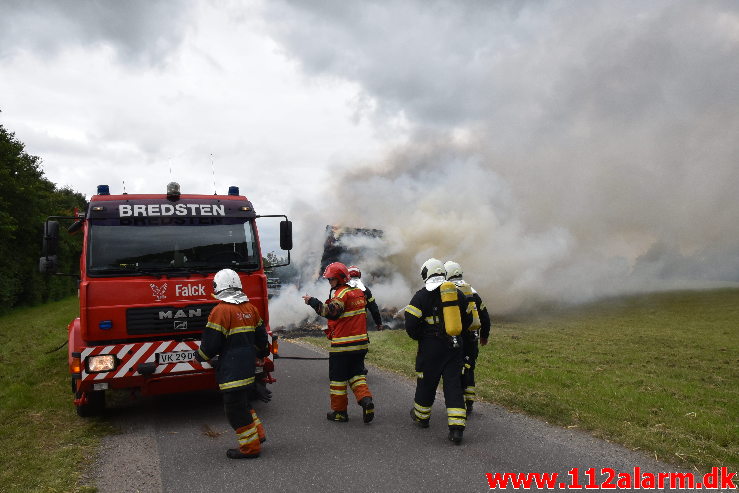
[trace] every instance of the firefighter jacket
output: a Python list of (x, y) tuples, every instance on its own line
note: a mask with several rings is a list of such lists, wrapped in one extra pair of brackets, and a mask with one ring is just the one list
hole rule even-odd
[(326, 317), (328, 327), (325, 331), (327, 338), (331, 341), (330, 352), (343, 352), (367, 350), (369, 341), (366, 328), (366, 299), (364, 293), (361, 289), (347, 285), (339, 285), (330, 299), (323, 303), (314, 298), (310, 299), (308, 303), (320, 316)]
[(249, 302), (235, 304), (220, 302), (211, 311), (205, 328), (202, 335), (201, 345), (195, 356), (200, 361), (208, 361), (219, 355), (216, 376), (220, 390), (224, 391), (241, 390), (254, 383), (255, 363), (257, 356), (263, 356), (267, 351), (268, 341), (264, 323), (257, 309)]
[(376, 302), (374, 297), (371, 292), (370, 289), (365, 286), (364, 292), (366, 300), (366, 308), (370, 313), (374, 322), (378, 326), (382, 324), (382, 321), (378, 306)]
[(352, 287), (356, 287), (360, 289), (364, 292), (367, 303), (367, 309), (370, 313), (374, 322), (378, 326), (382, 325), (382, 321), (380, 311), (375, 299), (370, 289), (365, 285), (364, 285), (360, 279), (354, 278), (349, 281), (348, 285)]
[(473, 290), (472, 300), (475, 302), (479, 316), (481, 326), (480, 329), (480, 338), (484, 339), (488, 339), (490, 334), (491, 326), (491, 322), (489, 314), (486, 306), (477, 292)]
[[(431, 337), (446, 339), (448, 338), (444, 327), (440, 285), (430, 291), (425, 287), (416, 292), (405, 310), (405, 328), (408, 335), (413, 339), (419, 341), (424, 338)], [(461, 317), (463, 330), (467, 330), (472, 322), (472, 316), (467, 309), (468, 303), (463, 293), (457, 288), (457, 301)]]

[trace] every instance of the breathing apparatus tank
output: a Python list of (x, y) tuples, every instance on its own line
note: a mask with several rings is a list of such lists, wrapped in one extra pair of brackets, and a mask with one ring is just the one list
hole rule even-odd
[(479, 315), (477, 308), (477, 306), (472, 297), (473, 295), (473, 291), (471, 286), (465, 282), (456, 286), (464, 293), (468, 301), (468, 310), (472, 315), (472, 322), (468, 330), (474, 332), (479, 330), (481, 326)]
[(462, 333), (462, 327), (461, 314), (459, 309), (457, 289), (456, 285), (449, 281), (445, 281), (440, 286), (442, 313), (444, 322), (444, 326), (446, 334), (454, 338)]

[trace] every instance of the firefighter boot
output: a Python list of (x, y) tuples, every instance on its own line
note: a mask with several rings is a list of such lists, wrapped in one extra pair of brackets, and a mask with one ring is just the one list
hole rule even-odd
[(357, 403), (362, 407), (363, 413), (363, 419), (364, 423), (369, 423), (373, 420), (374, 416), (374, 406), (372, 397), (364, 397)]
[(410, 413), (411, 418), (416, 425), (420, 428), (429, 428), (429, 419), (420, 419), (416, 414), (414, 408), (411, 408)]
[(240, 449), (233, 448), (235, 449), (227, 449), (227, 457), (231, 459), (251, 459), (259, 457), (259, 453), (254, 453), (248, 454), (242, 453)]
[(340, 422), (347, 422), (348, 420), (348, 415), (346, 411), (333, 411), (328, 413), (327, 414), (327, 418), (329, 421)]
[(473, 410), (473, 400), (467, 400), (465, 401), (466, 407), (466, 411), (468, 417), (472, 412)]
[(455, 426), (450, 428), (448, 439), (456, 445), (460, 445), (462, 443), (464, 427)]

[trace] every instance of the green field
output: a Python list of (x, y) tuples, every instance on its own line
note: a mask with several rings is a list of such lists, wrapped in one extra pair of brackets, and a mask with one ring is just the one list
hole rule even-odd
[(74, 410), (67, 361), (67, 348), (56, 349), (66, 341), (67, 335), (66, 325), (78, 314), (78, 301), (76, 297), (38, 307), (17, 309), (0, 319), (0, 465), (0, 490), (7, 492), (74, 492), (95, 490), (81, 484), (80, 476), (85, 466), (94, 455), (100, 437), (113, 431), (104, 421), (78, 418)]
[[(567, 427), (575, 427), (673, 464), (705, 470), (713, 466), (739, 467), (739, 289), (709, 291), (660, 293), (616, 299), (505, 320), (495, 320), (490, 343), (481, 349), (476, 375), (478, 395), (481, 399)], [(413, 378), (416, 343), (401, 331), (372, 332), (368, 362)], [(306, 338), (312, 342), (325, 347), (325, 339)]]

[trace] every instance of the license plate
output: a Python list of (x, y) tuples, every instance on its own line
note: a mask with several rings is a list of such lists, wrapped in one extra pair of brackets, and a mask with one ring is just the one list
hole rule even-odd
[(195, 351), (182, 351), (178, 352), (158, 353), (158, 364), (162, 364), (179, 363), (193, 361), (195, 360)]

